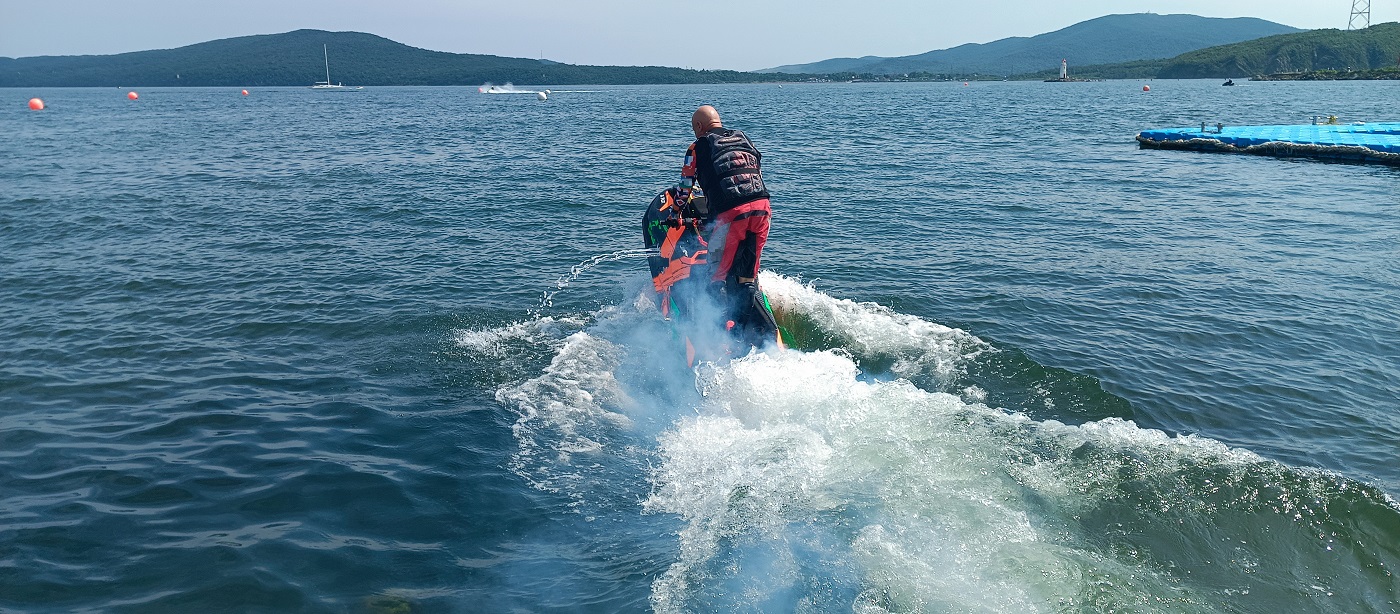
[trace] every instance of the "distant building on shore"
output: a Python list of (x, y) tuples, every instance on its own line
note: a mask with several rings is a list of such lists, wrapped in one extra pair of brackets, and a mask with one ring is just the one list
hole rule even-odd
[(1058, 78), (1046, 79), (1045, 82), (1085, 82), (1091, 80), (1085, 79), (1072, 78), (1068, 76), (1067, 59), (1062, 59), (1059, 76)]

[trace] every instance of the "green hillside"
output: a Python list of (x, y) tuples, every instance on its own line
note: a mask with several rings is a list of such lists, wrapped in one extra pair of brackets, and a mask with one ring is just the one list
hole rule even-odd
[[(1076, 76), (1092, 78), (1240, 78), (1285, 73), (1296, 79), (1323, 78), (1388, 78), (1400, 64), (1400, 23), (1378, 24), (1362, 30), (1345, 31), (1333, 29), (1316, 30), (1272, 36), (1244, 42), (1191, 51), (1167, 60), (1154, 60), (1083, 67), (1075, 71)], [(1020, 76), (1024, 78), (1050, 77), (1053, 73), (1049, 70)]]
[(1191, 78), (1249, 76), (1283, 72), (1370, 70), (1396, 66), (1400, 58), (1400, 23), (1385, 23), (1361, 30), (1347, 31), (1328, 29), (1268, 37), (1252, 41), (1194, 51), (1174, 58), (1164, 66), (1158, 76), (1162, 78)]
[(0, 59), (0, 87), (77, 86), (307, 86), (326, 78), (322, 45), (328, 46), (331, 80), (349, 85), (478, 85), (483, 83), (558, 84), (711, 83), (791, 80), (792, 75), (743, 73), (735, 71), (701, 71), (662, 67), (615, 67), (572, 65), (540, 60), (432, 51), (413, 47), (366, 33), (301, 30), (286, 33), (222, 39), (179, 48), (97, 56), (48, 56)]

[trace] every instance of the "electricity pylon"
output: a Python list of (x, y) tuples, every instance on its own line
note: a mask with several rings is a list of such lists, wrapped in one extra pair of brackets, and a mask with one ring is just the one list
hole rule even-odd
[[(1350, 30), (1369, 28), (1370, 24), (1370, 10), (1371, 4), (1370, 0), (1353, 0), (1350, 17), (1347, 29)], [(1356, 27), (1359, 22), (1361, 27)]]

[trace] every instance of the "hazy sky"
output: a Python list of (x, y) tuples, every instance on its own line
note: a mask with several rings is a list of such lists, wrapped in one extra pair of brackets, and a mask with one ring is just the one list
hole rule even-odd
[[(986, 42), (1011, 36), (1033, 36), (1102, 15), (1118, 13), (1185, 13), (1215, 17), (1257, 17), (1301, 28), (1346, 28), (1351, 0), (1190, 0), (1168, 1), (1104, 0), (1049, 2), (1042, 0), (979, 0), (960, 2), (935, 0), (721, 0), (682, 3), (671, 0), (319, 0), (0, 0), (0, 56), (105, 54), (174, 47), (221, 38), (283, 32), (301, 28), (368, 32), (428, 50), (550, 59), (575, 64), (648, 65), (749, 70), (837, 57), (909, 55), (971, 42)], [(1400, 0), (1378, 0), (1372, 8), (1372, 24), (1400, 20)]]

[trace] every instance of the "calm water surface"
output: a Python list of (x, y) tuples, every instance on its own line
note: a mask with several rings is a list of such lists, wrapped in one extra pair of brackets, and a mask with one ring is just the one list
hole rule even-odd
[[(133, 103), (118, 89), (5, 90), (0, 123), (0, 357), (0, 612), (789, 611), (822, 612), (1391, 612), (1400, 609), (1400, 253), (1400, 169), (1138, 149), (1132, 135), (1151, 127), (1307, 122), (1312, 115), (1393, 122), (1400, 83), (1241, 83), (1154, 80), (1148, 93), (1136, 82), (599, 87), (535, 97), (478, 94), (475, 88), (372, 88), (363, 91), (148, 89)], [(755, 355), (691, 372), (648, 298), (638, 225), (643, 206), (676, 175), (691, 109), (709, 102), (762, 148), (776, 213), (762, 282), (792, 323), (800, 351)], [(50, 108), (24, 110), (33, 95)]]

